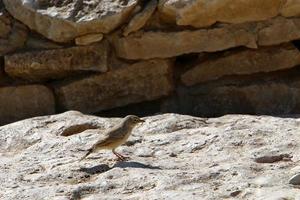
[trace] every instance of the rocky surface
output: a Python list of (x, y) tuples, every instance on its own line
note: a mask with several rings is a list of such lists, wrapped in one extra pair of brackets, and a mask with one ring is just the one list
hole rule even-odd
[(60, 49), (37, 51), (16, 54), (5, 56), (5, 69), (6, 73), (13, 77), (16, 77), (28, 80), (38, 81), (40, 80), (55, 79), (70, 76), (75, 73), (82, 72), (92, 71), (97, 72), (106, 72), (108, 69), (108, 56), (109, 48), (107, 42), (102, 42), (98, 44), (87, 46), (82, 46)]
[(122, 37), (117, 35), (112, 36), (112, 42), (116, 50), (118, 56), (127, 59), (143, 59), (172, 57), (184, 54), (206, 52), (214, 52), (224, 50), (235, 47), (244, 46), (250, 48), (257, 48), (258, 45), (263, 46), (275, 45), (294, 40), (300, 39), (300, 18), (292, 18), (290, 19), (279, 17), (265, 21), (239, 24), (223, 24), (212, 28), (195, 30), (167, 31), (143, 31), (137, 32), (126, 37)]
[(0, 55), (6, 55), (4, 54), (10, 53), (22, 48), (25, 44), (27, 38), (28, 32), (27, 28), (22, 24), (10, 16), (10, 14), (2, 8), (1, 3), (0, 6)]
[(84, 115), (74, 111), (56, 115), (33, 118), (0, 127), (0, 198), (4, 200), (9, 199), (159, 199), (275, 199), (299, 199), (299, 189), (288, 182), (288, 180), (299, 173), (299, 157), (297, 153), (299, 149), (299, 120), (298, 116), (284, 117), (233, 115), (228, 115), (218, 118), (206, 119), (174, 114), (157, 115), (144, 118), (146, 122), (136, 128), (126, 144), (116, 149), (122, 154), (130, 156), (130, 160), (123, 162), (117, 162), (111, 151), (105, 150), (90, 155), (87, 159), (80, 161), (85, 151), (104, 131), (118, 122), (117, 118), (110, 119)]
[(261, 48), (257, 50), (248, 50), (250, 49), (227, 51), (218, 56), (216, 56), (212, 59), (210, 58), (197, 64), (191, 69), (184, 73), (181, 77), (182, 81), (185, 85), (190, 86), (198, 83), (220, 79), (225, 76), (236, 75), (244, 75), (257, 73), (262, 72), (268, 72), (287, 69), (300, 65), (300, 52), (294, 45), (288, 44), (280, 46), (276, 46)]
[(74, 0), (49, 1), (39, 0), (33, 1), (21, 0), (3, 0), (5, 7), (14, 17), (22, 22), (30, 28), (45, 36), (47, 38), (59, 42), (67, 42), (79, 36), (91, 33), (107, 33), (113, 30), (123, 23), (128, 17), (138, 2), (134, 0), (125, 1), (121, 0), (116, 1), (110, 0), (101, 1), (99, 0), (90, 1)]
[(161, 0), (159, 8), (162, 14), (166, 18), (172, 18), (167, 20), (177, 21), (176, 22), (177, 25), (189, 25), (195, 27), (203, 27), (212, 25), (217, 22), (234, 23), (241, 23), (245, 22), (254, 21), (266, 20), (274, 17), (280, 15), (287, 17), (299, 16), (300, 12), (299, 10), (300, 2), (297, 0), (266, 0), (262, 1), (258, 0), (248, 0), (244, 1), (234, 0), (218, 0), (214, 1), (206, 0)]
[(167, 60), (158, 60), (143, 61), (135, 63), (128, 67), (108, 72), (103, 74), (90, 76), (82, 79), (63, 82), (54, 85), (56, 95), (58, 96), (58, 104), (61, 109), (66, 110), (77, 110), (89, 113), (95, 113), (106, 109), (123, 106), (133, 103), (138, 103), (138, 102), (154, 100), (169, 95), (173, 90), (173, 84), (171, 74), (171, 69), (172, 63)]
[(55, 102), (53, 94), (51, 90), (46, 87), (42, 85), (26, 85), (24, 86), (8, 86), (0, 87), (0, 124), (2, 125), (14, 121), (36, 116), (50, 114), (55, 114)]
[[(213, 0), (60, 0), (0, 0), (0, 90), (10, 87), (22, 87), (33, 83), (45, 88), (49, 88), (50, 93), (54, 92), (54, 106), (57, 112), (75, 109), (86, 113), (103, 114), (110, 116), (117, 116), (135, 111), (143, 116), (160, 112), (175, 112), (200, 116), (218, 116), (229, 113), (274, 114), (283, 114), (300, 113), (299, 83), (300, 16), (300, 0)], [(27, 89), (25, 93), (19, 94), (14, 98), (19, 99), (33, 94)], [(28, 116), (25, 107), (12, 115)], [(0, 121), (11, 122), (16, 118), (8, 118), (0, 115)]]

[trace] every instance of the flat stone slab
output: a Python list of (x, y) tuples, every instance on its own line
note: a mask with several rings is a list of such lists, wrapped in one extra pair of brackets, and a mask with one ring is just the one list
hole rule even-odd
[(220, 51), (235, 47), (244, 46), (250, 48), (256, 48), (259, 46), (266, 46), (279, 44), (294, 40), (300, 39), (300, 18), (293, 18), (289, 19), (282, 17), (279, 17), (265, 21), (239, 24), (224, 24), (211, 28), (195, 30), (186, 30), (170, 32), (171, 31), (141, 31), (131, 34), (126, 37), (121, 37), (118, 35), (111, 36), (111, 40), (118, 56), (122, 58), (135, 60), (139, 59), (162, 58), (173, 57), (185, 54), (205, 52), (213, 52)]
[(106, 72), (108, 69), (108, 55), (109, 49), (107, 41), (100, 42), (102, 43), (86, 46), (80, 46), (68, 48), (48, 50), (44, 50), (21, 53), (14, 54), (5, 56), (5, 70), (8, 75), (15, 77), (32, 81), (36, 81), (52, 79), (57, 79), (69, 76), (77, 73), (90, 71), (95, 72)]
[(215, 56), (212, 58), (204, 61), (197, 64), (191, 69), (184, 73), (181, 77), (182, 82), (186, 85), (189, 86), (208, 81), (216, 80), (225, 76), (236, 75), (248, 75), (261, 72), (269, 72), (291, 68), (300, 65), (300, 52), (294, 45), (290, 44), (286, 44), (280, 46), (262, 47), (255, 50), (251, 49), (237, 50), (227, 51), (217, 57)]

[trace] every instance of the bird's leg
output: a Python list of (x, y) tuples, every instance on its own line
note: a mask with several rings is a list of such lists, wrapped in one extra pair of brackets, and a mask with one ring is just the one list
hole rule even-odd
[(114, 148), (112, 151), (116, 156), (117, 156), (119, 160), (124, 161), (129, 158), (127, 157), (126, 157), (116, 152)]

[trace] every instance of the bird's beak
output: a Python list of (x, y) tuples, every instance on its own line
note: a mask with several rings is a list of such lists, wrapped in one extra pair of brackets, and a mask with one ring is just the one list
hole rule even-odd
[(145, 122), (145, 120), (140, 119), (139, 123), (141, 123)]

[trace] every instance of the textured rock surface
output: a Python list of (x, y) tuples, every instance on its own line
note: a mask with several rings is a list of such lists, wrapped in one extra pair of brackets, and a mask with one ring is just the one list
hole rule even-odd
[[(261, 200), (270, 199), (299, 199), (299, 190), (288, 184), (291, 177), (299, 172), (299, 136), (298, 138), (300, 120), (295, 116), (291, 118), (286, 118), (262, 116), (228, 115), (220, 118), (204, 119), (187, 116), (171, 114), (160, 115), (144, 118), (146, 122), (135, 129), (126, 145), (119, 147), (118, 152), (130, 156), (131, 160), (124, 162), (116, 162), (113, 153), (104, 150), (90, 155), (88, 159), (78, 161), (86, 152), (81, 150), (88, 148), (104, 130), (117, 123), (119, 119), (109, 119), (83, 115), (77, 112), (68, 112), (59, 115), (39, 117), (18, 122), (0, 127), (0, 194), (1, 199), (109, 199), (201, 199), (257, 199)], [(267, 157), (282, 158), (270, 163), (259, 163), (255, 161)], [(99, 128), (98, 134), (88, 128)], [(63, 136), (67, 132), (72, 135)]]
[(22, 24), (11, 17), (8, 12), (4, 11), (1, 7), (1, 3), (0, 5), (0, 55), (3, 55), (7, 53), (10, 53), (19, 49), (23, 47), (26, 41), (27, 37), (27, 33), (28, 31), (26, 27)]
[(230, 25), (223, 24), (213, 28), (196, 30), (187, 30), (172, 32), (149, 31), (145, 32), (141, 31), (130, 35), (126, 37), (119, 37), (115, 35), (112, 40), (118, 56), (128, 59), (140, 59), (172, 57), (184, 54), (199, 52), (213, 52), (228, 49), (233, 47), (244, 46), (251, 48), (255, 48), (259, 45), (264, 46), (281, 44), (292, 40), (296, 40), (300, 38), (300, 18), (287, 19), (282, 17), (278, 17), (267, 21)]
[(161, 97), (169, 95), (173, 89), (173, 84), (171, 78), (171, 63), (166, 60), (152, 60), (139, 62), (127, 67), (105, 73), (100, 75), (96, 75), (81, 79), (57, 84), (55, 90), (58, 97), (58, 102), (61, 108), (64, 109), (78, 110), (84, 112), (93, 113), (110, 108), (122, 106), (132, 103), (137, 103), (143, 101), (155, 100)]
[(51, 90), (44, 86), (40, 85), (27, 85), (25, 86), (14, 86), (0, 87), (0, 124), (10, 123), (11, 122), (31, 117), (36, 116), (50, 114), (55, 114), (55, 106), (54, 97)]
[(226, 52), (219, 56), (206, 60), (208, 61), (201, 62), (181, 76), (182, 82), (186, 85), (190, 86), (199, 83), (207, 81), (215, 80), (227, 75), (237, 75), (252, 74), (262, 72), (269, 72), (273, 71), (286, 69), (294, 67), (300, 64), (300, 53), (298, 49), (294, 46), (290, 44), (280, 46), (264, 47), (254, 50), (235, 50)]
[(243, 1), (237, 0), (217, 0), (213, 1), (207, 0), (162, 0), (159, 7), (161, 13), (167, 18), (173, 18), (168, 20), (176, 21), (177, 25), (188, 25), (196, 27), (203, 27), (212, 25), (217, 22), (234, 23), (240, 23), (252, 21), (266, 20), (274, 17), (280, 15), (282, 15), (290, 17), (295, 16), (299, 16), (300, 13), (299, 8), (300, 2), (297, 0), (263, 0), (265, 1), (257, 0), (247, 0)]
[(129, 24), (125, 27), (123, 34), (124, 35), (126, 36), (132, 32), (134, 32), (142, 28), (147, 22), (150, 18), (154, 12), (157, 6), (157, 0), (152, 0), (148, 2), (145, 7), (144, 10), (137, 14), (131, 19)]
[(109, 47), (107, 42), (101, 42), (100, 44), (96, 44), (88, 46), (81, 46), (62, 49), (58, 49), (50, 50), (27, 52), (23, 53), (5, 56), (5, 69), (6, 73), (13, 77), (16, 77), (29, 80), (43, 80), (60, 78), (64, 77), (69, 76), (75, 73), (87, 71), (102, 72), (106, 72), (108, 68), (107, 63)]
[(127, 19), (137, 2), (136, 0), (122, 1), (124, 0), (106, 0), (102, 1), (98, 0), (89, 1), (75, 0), (48, 1), (40, 0), (33, 1), (21, 0), (3, 0), (6, 8), (15, 18), (26, 24), (29, 28), (38, 32), (50, 39), (59, 42), (66, 42), (72, 40), (76, 37), (90, 33), (108, 33), (116, 28)]

